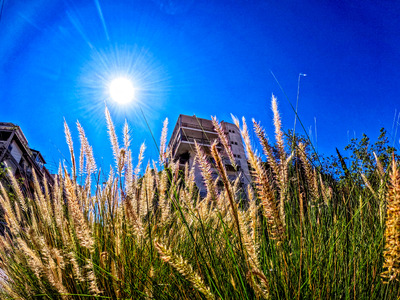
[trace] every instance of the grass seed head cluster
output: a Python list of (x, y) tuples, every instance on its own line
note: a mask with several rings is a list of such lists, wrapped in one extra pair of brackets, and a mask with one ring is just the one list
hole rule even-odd
[[(233, 117), (234, 122), (241, 132), (251, 172), (251, 183), (241, 193), (239, 180), (230, 180), (216, 143), (207, 151), (196, 143), (196, 166), (186, 165), (183, 172), (166, 145), (168, 120), (164, 122), (161, 136), (159, 161), (143, 164), (145, 148), (144, 143), (140, 148), (137, 165), (133, 164), (128, 124), (123, 128), (123, 146), (120, 146), (110, 114), (106, 108), (106, 120), (115, 163), (110, 169), (104, 184), (100, 184), (100, 176), (90, 144), (81, 125), (77, 122), (80, 144), (79, 162), (77, 163), (70, 129), (65, 121), (65, 133), (71, 156), (72, 170), (61, 164), (53, 187), (38, 180), (34, 174), (34, 193), (23, 192), (11, 172), (0, 184), (0, 202), (8, 228), (0, 238), (1, 275), (0, 282), (1, 298), (8, 299), (86, 299), (89, 295), (108, 299), (313, 299), (341, 298), (368, 299), (394, 299), (399, 297), (400, 247), (400, 178), (397, 164), (393, 160), (390, 175), (375, 153), (375, 171), (368, 175), (360, 174), (363, 184), (352, 182), (349, 177), (339, 181), (322, 170), (308, 153), (308, 144), (297, 140), (289, 141), (293, 146), (288, 152), (275, 97), (272, 97), (276, 145), (272, 145), (260, 124), (253, 120), (252, 124), (263, 153), (259, 154), (254, 150), (246, 120)], [(223, 129), (217, 119), (213, 118), (213, 123), (225, 153), (236, 168), (235, 161)], [(195, 184), (195, 166), (200, 169), (208, 194), (202, 199)], [(212, 175), (213, 169), (219, 173), (217, 181)]]

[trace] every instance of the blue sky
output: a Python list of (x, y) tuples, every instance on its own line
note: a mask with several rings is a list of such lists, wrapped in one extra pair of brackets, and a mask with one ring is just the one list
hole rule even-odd
[[(284, 128), (292, 128), (294, 121), (293, 110), (271, 74), (275, 74), (292, 104), (295, 105), (299, 72), (307, 74), (300, 82), (299, 116), (321, 153), (332, 154), (336, 146), (342, 150), (352, 136), (360, 137), (363, 132), (376, 140), (381, 126), (386, 128), (397, 146), (400, 134), (395, 138), (393, 128), (395, 113), (400, 111), (400, 83), (398, 70), (400, 65), (400, 43), (398, 37), (400, 30), (400, 3), (395, 1), (284, 1), (120, 0), (0, 0), (3, 7), (0, 22), (0, 120), (20, 124), (32, 148), (40, 150), (51, 168), (57, 165), (60, 158), (70, 160), (63, 132), (64, 117), (71, 127), (77, 149), (79, 143), (75, 123), (78, 119), (85, 129), (97, 157), (97, 164), (106, 169), (112, 160), (104, 115), (104, 104), (108, 105), (117, 129), (121, 134), (124, 118), (128, 120), (132, 130), (133, 150), (137, 152), (142, 141), (146, 141), (147, 147), (146, 158), (157, 158), (156, 151), (140, 110), (141, 108), (158, 142), (163, 120), (168, 116), (170, 134), (180, 113), (207, 118), (214, 114), (220, 120), (231, 121), (230, 114), (260, 120), (273, 140), (272, 114), (270, 108), (271, 93), (277, 95)], [(122, 107), (117, 105), (107, 95), (107, 85), (112, 78), (125, 73), (133, 78), (137, 90), (137, 103)]]

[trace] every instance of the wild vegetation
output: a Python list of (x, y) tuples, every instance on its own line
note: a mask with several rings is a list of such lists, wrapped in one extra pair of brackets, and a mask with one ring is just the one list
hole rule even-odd
[[(251, 183), (246, 190), (246, 199), (240, 191), (239, 181), (229, 181), (215, 142), (208, 154), (197, 144), (196, 167), (200, 168), (208, 191), (205, 199), (200, 197), (194, 182), (194, 169), (186, 165), (184, 171), (179, 171), (179, 162), (172, 161), (166, 145), (167, 121), (162, 132), (159, 161), (147, 164), (141, 172), (145, 146), (141, 147), (137, 165), (133, 165), (128, 125), (124, 127), (122, 147), (119, 143), (112, 121), (106, 108), (106, 119), (115, 161), (105, 184), (101, 182), (92, 151), (81, 125), (77, 123), (82, 148), (76, 161), (70, 129), (65, 123), (65, 132), (71, 155), (72, 171), (61, 165), (53, 187), (35, 180), (34, 195), (24, 195), (12, 174), (1, 185), (1, 202), (8, 228), (0, 239), (0, 250), (2, 275), (0, 292), (3, 299), (153, 299), (398, 299), (400, 294), (400, 177), (394, 148), (389, 147), (384, 130), (378, 142), (372, 145), (365, 136), (362, 141), (353, 140), (348, 152), (352, 155), (346, 159), (338, 150), (338, 156), (324, 160), (312, 154), (311, 145), (304, 139), (283, 133), (275, 97), (272, 101), (276, 140), (275, 146), (271, 144), (259, 123), (251, 121), (263, 154), (254, 150), (246, 120), (234, 118), (235, 124), (240, 128), (251, 170)], [(219, 122), (214, 118), (214, 123), (226, 152), (234, 162)], [(211, 175), (211, 168), (218, 170), (219, 178), (215, 181)]]

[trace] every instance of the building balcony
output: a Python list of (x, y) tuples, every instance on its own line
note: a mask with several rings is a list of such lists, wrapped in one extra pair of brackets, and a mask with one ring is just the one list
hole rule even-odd
[(193, 129), (199, 131), (213, 134), (217, 134), (214, 129), (214, 128), (210, 126), (206, 126), (198, 124), (189, 123), (183, 122), (181, 122), (181, 128)]

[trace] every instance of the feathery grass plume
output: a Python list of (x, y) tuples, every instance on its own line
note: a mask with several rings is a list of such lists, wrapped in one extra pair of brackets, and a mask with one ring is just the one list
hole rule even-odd
[(290, 159), (287, 159), (287, 155), (284, 148), (284, 142), (281, 121), (278, 109), (277, 101), (276, 97), (272, 94), (272, 109), (274, 117), (273, 120), (274, 122), (276, 143), (278, 150), (280, 162), (280, 179), (281, 185), (280, 183), (281, 188), (280, 197), (280, 208), (281, 214), (284, 214), (284, 203), (286, 195), (287, 189), (287, 184), (288, 180), (287, 175), (288, 164), (290, 161)]
[(120, 148), (118, 158), (118, 165), (117, 163), (118, 168), (118, 172), (119, 176), (122, 176), (124, 170), (126, 157), (126, 152), (124, 148)]
[(153, 202), (155, 191), (155, 186), (154, 184), (155, 180), (155, 176), (153, 175), (154, 171), (150, 169), (150, 161), (147, 166), (146, 172), (144, 176), (144, 180), (143, 185), (145, 187), (146, 207), (146, 214), (152, 211), (153, 207)]
[(65, 224), (64, 207), (65, 206), (64, 197), (63, 193), (64, 189), (60, 175), (56, 175), (54, 182), (53, 189), (53, 210), (54, 212), (52, 216), (54, 222), (57, 229), (58, 233), (61, 237), (63, 244), (68, 244), (66, 238), (66, 231), (64, 228)]
[[(269, 288), (268, 281), (264, 273), (260, 272), (260, 270), (253, 269), (248, 272), (246, 278), (247, 276), (248, 281), (253, 288), (256, 294), (258, 300), (260, 298), (263, 299), (270, 299)], [(259, 284), (256, 280), (257, 278), (260, 282)]]
[(321, 192), (325, 205), (329, 206), (332, 196), (333, 195), (330, 195), (329, 189), (325, 184), (322, 179), (321, 173), (319, 173), (319, 179), (321, 190)]
[[(258, 225), (257, 226), (258, 210), (258, 206), (255, 200), (253, 188), (249, 184), (247, 187), (247, 192), (249, 204), (249, 213), (251, 228), (251, 237), (255, 244), (256, 244), (257, 231)], [(258, 249), (258, 244), (257, 247)]]
[(110, 140), (112, 147), (114, 158), (118, 169), (119, 156), (120, 150), (119, 152), (119, 147), (117, 135), (116, 136), (114, 125), (111, 118), (108, 108), (106, 106), (105, 110), (105, 114), (107, 123), (108, 132)]
[(170, 214), (170, 203), (168, 202), (167, 193), (168, 175), (166, 169), (162, 170), (159, 176), (160, 176), (159, 183), (158, 188), (159, 186), (159, 209), (161, 212), (161, 219), (160, 217), (161, 226), (163, 226), (167, 219)]
[(371, 184), (367, 178), (364, 173), (361, 173), (361, 177), (366, 187), (370, 190), (374, 197), (378, 199), (378, 198), (374, 190), (371, 185)]
[(250, 229), (248, 223), (246, 220), (246, 213), (240, 210), (238, 210), (238, 218), (240, 226), (239, 226), (241, 234), (243, 244), (246, 251), (247, 257), (247, 262), (250, 268), (251, 269), (255, 269), (259, 270), (261, 267), (261, 265), (258, 258), (258, 251), (257, 246), (252, 238), (252, 230), (251, 226)]
[(161, 165), (165, 163), (166, 157), (166, 145), (167, 141), (168, 125), (168, 118), (166, 118), (163, 123), (163, 126), (160, 141), (160, 154), (159, 152), (160, 158), (160, 163)]
[(240, 122), (238, 118), (239, 117), (234, 116), (231, 112), (231, 117), (233, 121), (233, 122), (240, 131)]
[(204, 152), (201, 147), (197, 144), (197, 141), (195, 141), (195, 146), (197, 155), (196, 156), (196, 160), (199, 166), (206, 186), (207, 192), (207, 197), (212, 200), (216, 201), (217, 199), (218, 192), (214, 181), (211, 174), (211, 167)]
[[(3, 210), (6, 223), (8, 224), (12, 234), (16, 235), (20, 230), (20, 217), (16, 216), (12, 208), (12, 205), (8, 196), (8, 194), (0, 180), (0, 188), (2, 195), (0, 195), (0, 202), (1, 206), (0, 206)], [(19, 207), (15, 208), (17, 210), (18, 208)]]
[(280, 173), (280, 168), (278, 163), (273, 153), (273, 150), (269, 143), (264, 130), (259, 123), (256, 122), (255, 119), (252, 119), (254, 130), (259, 140), (262, 147), (264, 153), (267, 158), (267, 160), (272, 169), (273, 172), (276, 178), (281, 179), (279, 175)]
[(89, 228), (87, 224), (86, 225), (86, 220), (76, 196), (76, 187), (71, 181), (67, 173), (64, 176), (65, 191), (68, 201), (68, 207), (70, 211), (69, 213), (73, 220), (75, 232), (78, 239), (81, 245), (86, 248), (90, 250), (91, 252), (94, 251), (93, 246), (95, 244)]
[(305, 144), (304, 144), (300, 142), (298, 145), (299, 152), (298, 150), (300, 160), (302, 163), (303, 169), (304, 169), (307, 182), (308, 190), (310, 190), (311, 197), (312, 199), (312, 203), (314, 203), (318, 200), (319, 196), (318, 189), (318, 185), (315, 184), (315, 178), (314, 180), (315, 174), (313, 173), (313, 169), (311, 165), (308, 160), (306, 150)]
[(6, 168), (8, 175), (8, 177), (11, 182), (12, 187), (17, 197), (16, 197), (21, 207), (24, 212), (27, 212), (27, 203), (25, 198), (16, 179), (11, 170), (11, 168), (8, 168), (6, 163)]
[(129, 132), (130, 130), (126, 118), (125, 121), (123, 131), (124, 146), (125, 150), (128, 150), (130, 146), (131, 140)]
[(72, 251), (65, 254), (66, 257), (70, 263), (72, 267), (72, 271), (74, 279), (82, 283), (86, 280), (85, 279), (82, 273), (83, 270), (82, 269), (77, 260), (76, 255), (78, 255), (79, 254)]
[(55, 261), (56, 260), (53, 256), (55, 252), (51, 250), (47, 240), (46, 242), (42, 231), (39, 233), (33, 229), (37, 226), (32, 226), (32, 228), (28, 230), (29, 240), (33, 246), (32, 249), (35, 249), (38, 255), (43, 263), (42, 274), (59, 293), (66, 293), (67, 291), (65, 287), (62, 282), (62, 277), (60, 268), (64, 266), (63, 259), (60, 257), (58, 257), (57, 265)]
[(134, 175), (132, 159), (132, 154), (130, 149), (128, 149), (126, 153), (126, 160), (125, 179), (125, 193), (127, 194), (131, 194), (132, 192), (133, 186), (133, 182), (134, 178), (133, 177)]
[(84, 169), (84, 152), (83, 145), (81, 142), (81, 145), (79, 155), (79, 176), (83, 176), (84, 172), (85, 172)]
[(374, 157), (376, 161), (376, 163), (378, 174), (379, 174), (381, 179), (385, 176), (385, 172), (381, 163), (381, 162), (377, 156), (375, 152), (373, 152)]
[(244, 116), (242, 119), (243, 126), (241, 132), (243, 139), (245, 143), (246, 150), (250, 164), (253, 169), (252, 173), (255, 179), (256, 187), (262, 201), (264, 215), (265, 215), (268, 225), (269, 232), (272, 238), (278, 240), (278, 242), (284, 241), (285, 227), (285, 214), (282, 214), (278, 209), (275, 202), (275, 197), (266, 173), (261, 164), (260, 159), (254, 152), (252, 148), (246, 122)]
[(227, 173), (217, 149), (217, 143), (218, 142), (214, 141), (211, 147), (211, 153), (215, 161), (216, 165), (221, 177), (221, 179), (224, 185), (232, 211), (232, 214), (234, 218), (236, 224), (237, 230), (239, 237), (240, 240), (241, 238), (241, 234), (238, 216), (237, 207), (234, 197), (234, 194), (232, 190), (232, 187), (228, 179)]
[(51, 217), (51, 204), (47, 202), (44, 195), (43, 194), (37, 178), (36, 173), (34, 169), (32, 169), (33, 180), (35, 188), (35, 192), (34, 194), (37, 206), (39, 210), (38, 215), (38, 217), (42, 218), (46, 223), (49, 227), (52, 222)]
[(134, 177), (137, 178), (138, 174), (139, 174), (141, 165), (144, 158), (144, 152), (146, 148), (145, 143), (142, 143), (139, 151), (138, 160), (134, 173)]
[(91, 259), (86, 259), (85, 272), (86, 270), (86, 277), (85, 279), (86, 283), (89, 283), (89, 290), (92, 294), (93, 296), (97, 296), (101, 294), (102, 292), (99, 288), (97, 283), (97, 279), (94, 272), (94, 267), (93, 263)]
[(283, 164), (286, 159), (286, 153), (284, 147), (283, 133), (281, 127), (282, 127), (279, 112), (278, 110), (277, 99), (273, 94), (271, 104), (274, 117), (273, 120), (274, 125), (275, 129), (275, 137), (281, 164)]
[(215, 115), (212, 118), (212, 123), (216, 132), (217, 132), (220, 140), (223, 145), (225, 150), (232, 165), (236, 170), (236, 163), (232, 152), (231, 147), (229, 144), (226, 134), (223, 129), (221, 125), (218, 121)]
[(139, 217), (135, 206), (136, 202), (137, 201), (133, 201), (132, 197), (129, 196), (124, 199), (124, 208), (128, 223), (132, 226), (135, 236), (142, 238), (145, 236), (145, 233), (142, 221), (140, 217)]
[[(92, 148), (89, 143), (86, 136), (83, 128), (79, 122), (79, 121), (76, 122), (80, 140), (81, 146), (81, 152), (83, 149), (83, 154), (86, 159), (86, 174), (90, 175), (90, 174), (94, 173), (97, 169), (96, 163), (94, 157)], [(82, 169), (83, 167), (83, 162), (82, 164)]]
[(390, 184), (388, 188), (387, 199), (385, 237), (385, 248), (383, 252), (384, 259), (383, 268), (386, 270), (380, 275), (389, 282), (394, 279), (399, 280), (400, 270), (400, 175), (397, 163), (393, 157), (392, 162), (392, 171), (390, 175)]
[(252, 118), (254, 129), (259, 139), (262, 146), (263, 151), (267, 158), (267, 160), (272, 169), (275, 179), (279, 182), (280, 196), (280, 200), (279, 207), (281, 215), (284, 215), (284, 205), (287, 189), (287, 181), (288, 165), (293, 155), (293, 153), (287, 158), (282, 160), (286, 155), (281, 157), (280, 163), (277, 161), (273, 153), (273, 149), (269, 144), (268, 140), (262, 127)]
[(72, 175), (74, 182), (76, 179), (76, 167), (75, 156), (73, 147), (73, 143), (70, 131), (66, 121), (64, 120), (64, 130), (65, 134), (71, 157), (72, 169)]
[(208, 299), (215, 299), (215, 296), (211, 292), (210, 288), (206, 285), (201, 277), (193, 270), (192, 266), (179, 255), (174, 255), (171, 250), (155, 240), (154, 243), (155, 246), (160, 255), (161, 259), (165, 262), (169, 263), (172, 266), (181, 274), (188, 280), (193, 284), (194, 288), (200, 292)]

